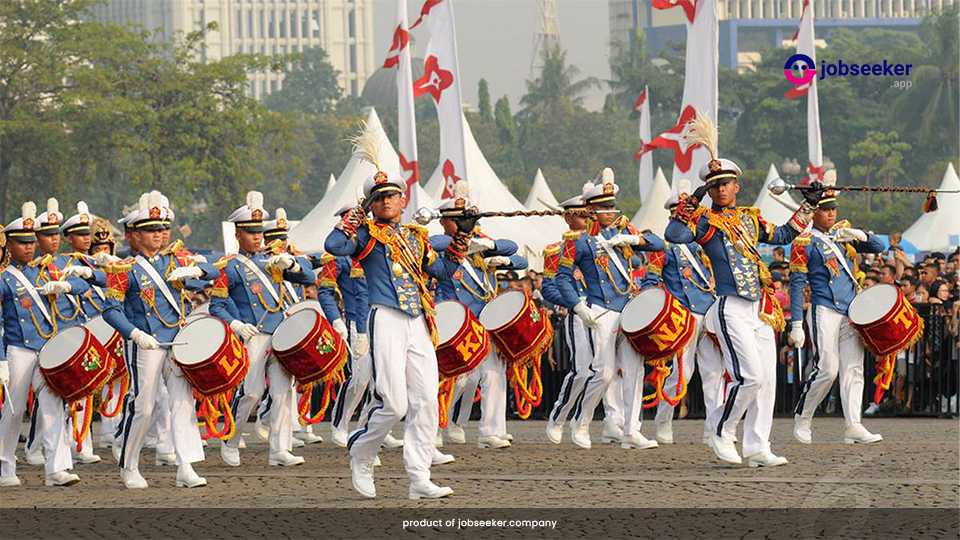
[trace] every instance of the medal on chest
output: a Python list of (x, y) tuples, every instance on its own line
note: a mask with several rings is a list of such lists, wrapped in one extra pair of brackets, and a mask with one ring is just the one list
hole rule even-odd
[(688, 267), (683, 269), (683, 275), (685, 279), (690, 280), (692, 277), (693, 273), (692, 269)]
[(21, 306), (26, 309), (30, 309), (33, 304), (33, 303), (32, 299), (28, 296), (23, 298), (20, 301)]
[(840, 272), (838, 260), (835, 258), (830, 258), (826, 259), (826, 263), (829, 268), (834, 275), (839, 275), (839, 270)]
[(262, 291), (262, 286), (258, 283), (252, 283), (250, 287), (251, 291), (255, 294), (260, 294)]
[(457, 280), (461, 280), (463, 276), (463, 274), (462, 270), (457, 269), (453, 275), (453, 279)]

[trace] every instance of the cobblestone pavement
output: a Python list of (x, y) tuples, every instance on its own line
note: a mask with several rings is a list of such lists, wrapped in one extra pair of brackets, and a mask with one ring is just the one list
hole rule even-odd
[[(145, 450), (141, 471), (152, 487), (145, 490), (124, 490), (109, 450), (98, 450), (102, 463), (74, 467), (82, 482), (69, 488), (43, 488), (42, 469), (20, 462), (19, 473), (26, 485), (0, 491), (0, 508), (386, 508), (765, 508), (960, 508), (958, 424), (957, 420), (917, 419), (867, 419), (866, 427), (885, 436), (882, 443), (866, 446), (842, 444), (842, 418), (814, 419), (814, 445), (801, 445), (792, 438), (792, 419), (776, 419), (772, 437), (773, 451), (790, 459), (790, 465), (767, 470), (724, 466), (700, 440), (702, 423), (693, 419), (674, 422), (676, 444), (649, 450), (625, 450), (599, 441), (602, 422), (592, 423), (594, 449), (587, 451), (571, 445), (567, 429), (561, 446), (547, 442), (543, 422), (510, 421), (507, 426), (516, 439), (512, 449), (478, 450), (474, 425), (467, 428), (467, 445), (448, 444), (442, 449), (456, 456), (456, 463), (433, 468), (433, 480), (456, 490), (454, 497), (436, 501), (408, 501), (401, 450), (384, 450), (376, 476), (378, 499), (362, 500), (351, 487), (347, 451), (326, 442), (294, 450), (306, 458), (306, 464), (294, 468), (267, 467), (267, 446), (248, 433), (241, 467), (234, 469), (222, 464), (215, 441), (207, 449), (207, 459), (195, 468), (209, 483), (208, 487), (191, 490), (174, 488), (175, 467), (154, 467), (153, 451)], [(651, 437), (654, 425), (646, 423), (643, 431)], [(325, 423), (318, 431), (327, 439), (329, 428)]]

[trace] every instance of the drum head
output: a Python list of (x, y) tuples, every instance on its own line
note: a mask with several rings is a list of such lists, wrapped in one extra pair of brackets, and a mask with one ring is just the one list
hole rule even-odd
[(523, 291), (517, 290), (510, 290), (501, 294), (487, 304), (481, 312), (479, 319), (481, 323), (487, 330), (492, 331), (499, 329), (515, 319), (522, 310), (526, 301), (526, 297)]
[(318, 314), (323, 314), (323, 310), (320, 303), (316, 300), (305, 300), (295, 304), (291, 306), (285, 311), (285, 315), (289, 316), (293, 314), (308, 308), (315, 310)]
[(645, 328), (651, 324), (662, 311), (666, 297), (665, 291), (659, 287), (653, 287), (642, 291), (626, 305), (622, 312), (621, 321), (621, 327), (626, 332), (635, 332)]
[(445, 301), (436, 305), (436, 318), (438, 329), (438, 340), (440, 344), (444, 344), (450, 341), (463, 326), (466, 319), (466, 307), (456, 301)]
[(174, 341), (181, 344), (172, 346), (174, 356), (179, 364), (190, 365), (205, 361), (215, 354), (227, 338), (226, 333), (227, 329), (221, 320), (211, 317), (200, 317), (186, 325), (177, 335)]
[(860, 325), (869, 324), (887, 315), (896, 303), (900, 293), (895, 286), (890, 284), (877, 284), (863, 291), (855, 297), (848, 308), (848, 315), (851, 322)]
[(306, 308), (299, 310), (285, 319), (277, 328), (273, 336), (272, 346), (275, 350), (282, 351), (286, 351), (292, 349), (301, 343), (314, 327), (317, 320), (320, 316), (319, 312), (308, 305)]
[(209, 314), (210, 302), (208, 301), (201, 304), (196, 308), (190, 312), (190, 316), (194, 315)]
[(63, 364), (80, 349), (88, 334), (88, 330), (81, 326), (75, 326), (61, 331), (48, 341), (41, 350), (39, 356), (39, 367), (46, 369), (51, 369)]
[(98, 316), (83, 324), (97, 339), (104, 346), (113, 337), (116, 332), (116, 330), (105, 321), (102, 316)]

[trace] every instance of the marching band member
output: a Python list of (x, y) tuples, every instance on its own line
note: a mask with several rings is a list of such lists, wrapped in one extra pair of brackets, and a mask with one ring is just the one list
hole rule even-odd
[(771, 467), (788, 463), (787, 459), (773, 454), (769, 443), (776, 389), (776, 352), (774, 331), (782, 329), (784, 322), (781, 308), (772, 294), (771, 277), (756, 248), (757, 243), (780, 245), (790, 243), (808, 225), (815, 204), (821, 196), (815, 190), (803, 192), (806, 200), (785, 226), (776, 226), (764, 221), (757, 208), (736, 206), (741, 170), (734, 162), (716, 157), (716, 127), (704, 113), (691, 122), (687, 144), (701, 144), (710, 152), (711, 160), (698, 171), (713, 202), (712, 208), (699, 207), (700, 194), (682, 194), (666, 231), (666, 240), (678, 244), (700, 243), (709, 258), (714, 274), (718, 298), (715, 319), (726, 370), (734, 379), (727, 387), (724, 407), (711, 438), (711, 445), (719, 459), (736, 465), (742, 462), (734, 443), (736, 428), (745, 413), (743, 450), (751, 467)]
[(45, 486), (66, 486), (79, 482), (79, 476), (66, 472), (73, 467), (64, 402), (45, 382), (39, 370), (39, 351), (61, 326), (54, 313), (58, 295), (82, 295), (89, 288), (85, 282), (77, 278), (56, 274), (59, 279), (52, 280), (45, 277), (46, 270), (34, 260), (37, 245), (36, 226), (36, 206), (32, 201), (23, 204), (21, 216), (3, 228), (11, 258), (10, 262), (0, 275), (0, 307), (2, 313), (5, 360), (0, 363), (0, 381), (4, 387), (4, 400), (0, 415), (0, 487), (21, 486), (21, 480), (16, 474), (16, 450), (21, 429), (22, 414), (26, 409), (28, 392), (31, 385), (36, 389), (37, 431), (45, 453)]
[[(243, 341), (249, 355), (250, 366), (241, 388), (234, 397), (232, 408), (236, 423), (234, 435), (220, 446), (221, 457), (226, 464), (235, 467), (240, 465), (239, 446), (243, 428), (251, 412), (255, 410), (265, 388), (265, 375), (270, 379), (269, 391), (272, 398), (268, 464), (272, 466), (292, 466), (302, 464), (304, 459), (291, 453), (293, 442), (292, 431), (294, 380), (270, 354), (273, 333), (283, 320), (285, 305), (289, 305), (289, 293), (283, 284), (286, 280), (301, 284), (313, 283), (313, 277), (306, 259), (285, 253), (271, 254), (261, 251), (263, 236), (263, 219), (267, 217), (261, 193), (253, 191), (247, 194), (246, 204), (235, 210), (227, 219), (235, 224), (239, 251), (237, 255), (224, 258), (220, 274), (213, 286), (210, 310), (211, 314), (225, 321)], [(230, 301), (236, 306), (233, 310), (228, 308)]]
[(447, 497), (453, 493), (452, 488), (439, 487), (430, 481), (430, 469), (438, 427), (438, 391), (439, 381), (435, 348), (437, 344), (434, 305), (427, 287), (428, 275), (440, 280), (448, 280), (453, 276), (467, 247), (468, 232), (459, 232), (444, 257), (439, 257), (431, 247), (426, 229), (415, 225), (400, 225), (406, 185), (402, 178), (391, 177), (379, 170), (377, 154), (380, 143), (368, 129), (355, 140), (357, 153), (378, 169), (363, 185), (364, 205), (369, 204), (375, 218), (367, 221), (365, 208), (356, 208), (347, 213), (325, 240), (325, 251), (337, 256), (351, 256), (359, 259), (368, 283), (370, 306), (368, 327), (372, 365), (372, 413), (364, 427), (351, 433), (347, 443), (350, 452), (353, 487), (364, 497), (376, 497), (373, 475), (374, 460), (387, 433), (404, 415), (404, 464), (411, 481), (409, 495), (411, 499)]
[[(660, 284), (686, 308), (691, 312), (696, 322), (694, 336), (683, 351), (683, 376), (688, 384), (698, 365), (701, 376), (706, 414), (703, 437), (704, 443), (708, 441), (721, 403), (720, 394), (723, 383), (723, 367), (721, 355), (704, 330), (704, 316), (715, 301), (712, 270), (709, 261), (698, 243), (681, 244), (666, 242), (666, 248), (663, 252), (653, 253), (648, 256), (647, 272), (640, 287), (645, 288)], [(673, 444), (672, 418), (675, 406), (661, 398), (656, 409), (656, 439), (663, 444)], [(674, 361), (674, 368), (664, 382), (664, 387), (675, 387), (678, 381), (679, 372)], [(674, 193), (663, 206), (668, 210), (673, 210), (679, 203), (678, 191)], [(687, 192), (683, 185), (687, 180), (681, 180), (679, 192)]]
[[(489, 353), (478, 368), (468, 375), (457, 380), (449, 408), (447, 434), (454, 442), (465, 443), (463, 427), (469, 419), (477, 386), (481, 387), (481, 418), (478, 425), (478, 448), (502, 448), (512, 446), (506, 438), (507, 382), (506, 365), (500, 358), (493, 346)], [(511, 240), (490, 238), (476, 228), (471, 231), (472, 235), (466, 256), (451, 279), (438, 281), (435, 301), (455, 300), (465, 305), (478, 317), (483, 308), (497, 295), (496, 270), (521, 270), (527, 267), (526, 259), (516, 254), (517, 244)], [(468, 199), (468, 184), (461, 180), (455, 184), (455, 196), (439, 205), (440, 222), (445, 234), (431, 237), (430, 241), (434, 250), (441, 254), (445, 251), (458, 231), (458, 220), (471, 205)]]
[(139, 455), (154, 412), (160, 386), (166, 385), (169, 395), (172, 438), (178, 466), (176, 487), (197, 487), (206, 485), (206, 480), (197, 475), (190, 464), (204, 459), (202, 443), (197, 424), (193, 388), (170, 358), (170, 344), (180, 329), (187, 302), (182, 282), (189, 279), (215, 279), (219, 273), (212, 264), (189, 262), (178, 252), (163, 248), (161, 193), (154, 191), (141, 197), (138, 212), (132, 222), (139, 240), (139, 254), (132, 260), (106, 267), (108, 288), (104, 319), (131, 342), (128, 363), (131, 380), (130, 398), (126, 401), (120, 461), (120, 476), (126, 487), (132, 489), (145, 489), (148, 485), (139, 472)]
[[(613, 171), (607, 167), (601, 172), (600, 184), (585, 186), (584, 202), (594, 215), (583, 234), (568, 233), (563, 246), (556, 281), (564, 307), (573, 311), (589, 330), (592, 347), (591, 375), (585, 385), (582, 401), (571, 427), (572, 441), (583, 448), (591, 448), (589, 425), (596, 407), (612, 382), (617, 368), (623, 371), (623, 407), (624, 425), (622, 431), (621, 448), (656, 448), (657, 442), (648, 440), (640, 433), (644, 371), (643, 361), (629, 343), (619, 339), (620, 313), (636, 289), (632, 274), (639, 259), (633, 251), (663, 251), (663, 241), (654, 234), (641, 235), (624, 215), (617, 217), (616, 196), (619, 188), (614, 182)], [(619, 426), (609, 424), (619, 415), (605, 399), (606, 419), (605, 433), (620, 432)], [(586, 283), (587, 299), (580, 298), (574, 269), (579, 269)]]
[[(582, 393), (586, 382), (591, 374), (590, 367), (592, 359), (588, 334), (581, 318), (570, 310), (563, 320), (563, 329), (571, 360), (571, 368), (561, 384), (560, 392), (549, 417), (546, 428), (547, 437), (552, 443), (561, 444), (563, 425)], [(580, 214), (570, 211), (586, 209), (582, 196), (577, 196), (560, 203), (561, 208), (567, 211), (563, 216), (569, 228), (561, 241), (547, 246), (544, 251), (544, 267), (541, 291), (545, 300), (556, 305), (563, 305), (562, 297), (556, 285), (556, 276), (559, 266), (561, 249), (565, 239), (577, 239), (587, 227), (588, 219), (585, 214)], [(573, 270), (578, 297), (583, 299), (587, 297), (583, 273), (579, 269)]]
[[(41, 276), (44, 280), (53, 281), (61, 279), (63, 275), (62, 271), (68, 264), (68, 256), (59, 253), (62, 215), (59, 211), (59, 206), (55, 198), (48, 199), (48, 210), (36, 218), (39, 223), (36, 233), (40, 255)], [(85, 320), (80, 300), (72, 295), (61, 295), (57, 298), (52, 314), (58, 321), (58, 328), (61, 329), (82, 324)]]
[[(877, 236), (851, 227), (848, 221), (836, 222), (838, 204), (833, 190), (824, 192), (813, 214), (813, 226), (810, 231), (797, 237), (792, 244), (790, 262), (791, 329), (788, 340), (800, 349), (805, 341), (803, 326), (803, 291), (808, 282), (811, 290), (807, 322), (812, 335), (812, 370), (802, 389), (795, 412), (794, 436), (803, 444), (812, 443), (811, 420), (817, 407), (828, 394), (839, 374), (841, 399), (846, 425), (844, 440), (847, 444), (880, 442), (883, 436), (868, 431), (861, 423), (861, 410), (864, 382), (863, 366), (864, 346), (855, 329), (850, 325), (847, 313), (850, 304), (860, 289), (857, 253), (881, 253), (886, 247)], [(831, 170), (824, 173), (824, 186), (834, 186), (837, 172)]]

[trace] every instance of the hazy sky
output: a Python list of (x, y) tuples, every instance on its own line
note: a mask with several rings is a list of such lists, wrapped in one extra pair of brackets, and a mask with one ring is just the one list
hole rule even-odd
[[(518, 103), (525, 90), (525, 82), (529, 75), (535, 35), (538, 28), (536, 0), (454, 0), (454, 7), (462, 83), (461, 89), (464, 101), (477, 105), (477, 85), (480, 78), (487, 78), (493, 100), (507, 93), (514, 113), (519, 109)], [(593, 76), (603, 79), (609, 78), (608, 9), (606, 0), (556, 0), (562, 47), (567, 50), (568, 61), (579, 68), (583, 77)], [(373, 0), (376, 56), (377, 66), (382, 64), (391, 43), (397, 8), (397, 0)], [(430, 37), (424, 23), (411, 32), (416, 41), (415, 56), (421, 56)], [(423, 4), (423, 0), (408, 0), (409, 24), (415, 21)], [(594, 90), (586, 104), (591, 109), (601, 108), (603, 99), (602, 92)]]

